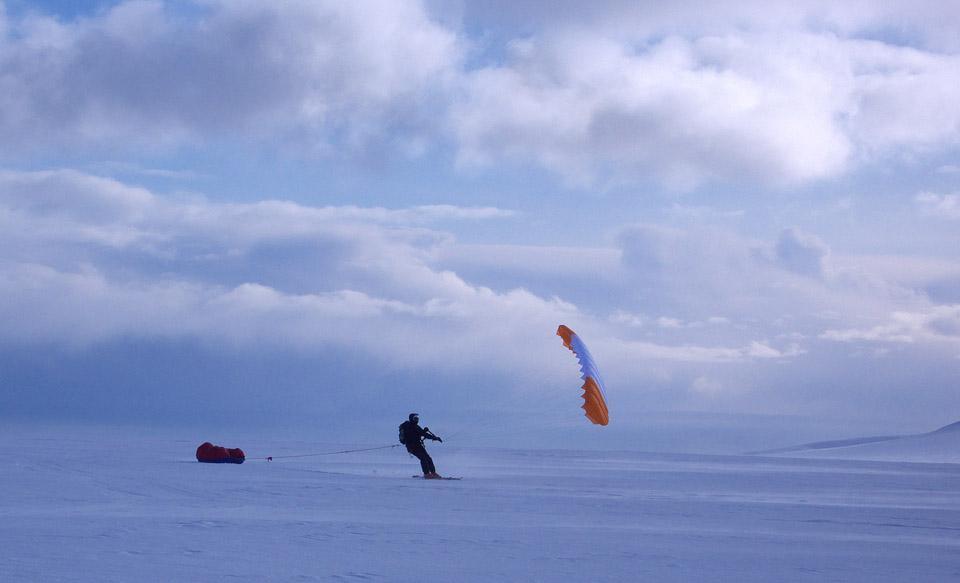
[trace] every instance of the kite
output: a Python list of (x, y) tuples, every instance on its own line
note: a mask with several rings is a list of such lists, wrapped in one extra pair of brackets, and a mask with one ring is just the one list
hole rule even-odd
[(561, 337), (565, 346), (575, 354), (580, 366), (581, 377), (584, 381), (582, 386), (584, 403), (581, 408), (585, 410), (585, 415), (592, 423), (605, 426), (609, 424), (609, 414), (604, 395), (603, 385), (597, 365), (586, 346), (579, 336), (565, 325), (560, 325), (556, 334)]

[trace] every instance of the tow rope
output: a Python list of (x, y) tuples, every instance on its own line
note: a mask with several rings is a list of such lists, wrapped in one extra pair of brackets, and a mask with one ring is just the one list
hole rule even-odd
[(400, 444), (392, 444), (394, 445), (389, 445), (367, 448), (344, 450), (327, 452), (277, 456), (268, 456), (261, 458), (250, 458), (253, 460), (264, 460), (270, 462), (276, 459), (285, 459), (321, 456), (343, 454), (370, 451), (399, 447)]

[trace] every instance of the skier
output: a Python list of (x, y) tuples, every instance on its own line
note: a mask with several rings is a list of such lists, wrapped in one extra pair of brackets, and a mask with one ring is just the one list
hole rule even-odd
[(404, 444), (408, 452), (419, 459), (423, 473), (425, 479), (441, 479), (442, 477), (438, 475), (432, 459), (426, 450), (423, 443), (424, 439), (431, 439), (442, 443), (442, 439), (430, 432), (429, 428), (419, 426), (419, 417), (417, 413), (411, 413), (406, 421), (399, 426), (399, 441)]

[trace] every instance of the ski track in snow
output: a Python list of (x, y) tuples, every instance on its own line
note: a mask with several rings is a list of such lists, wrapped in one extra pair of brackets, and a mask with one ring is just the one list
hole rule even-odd
[[(163, 438), (119, 430), (60, 432), (8, 429), (0, 433), (0, 581), (168, 582), (173, 581), (637, 581), (871, 581), (944, 581), (960, 579), (960, 464), (943, 464), (607, 452), (459, 449), (446, 444), (430, 449), (441, 472), (466, 477), (461, 481), (410, 480), (418, 464), (400, 449), (273, 462), (249, 461), (242, 465), (211, 465), (192, 462), (193, 450), (209, 436)], [(222, 444), (244, 448), (250, 456), (342, 449), (343, 444), (265, 442), (253, 439)]]

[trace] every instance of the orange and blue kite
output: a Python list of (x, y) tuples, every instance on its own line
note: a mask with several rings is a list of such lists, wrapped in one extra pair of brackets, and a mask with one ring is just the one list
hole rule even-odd
[(584, 381), (582, 386), (584, 403), (581, 408), (585, 410), (585, 415), (592, 423), (605, 426), (609, 424), (609, 414), (604, 395), (603, 384), (597, 365), (586, 346), (579, 336), (565, 325), (560, 325), (556, 334), (561, 337), (565, 346), (575, 354), (580, 366), (581, 377)]

